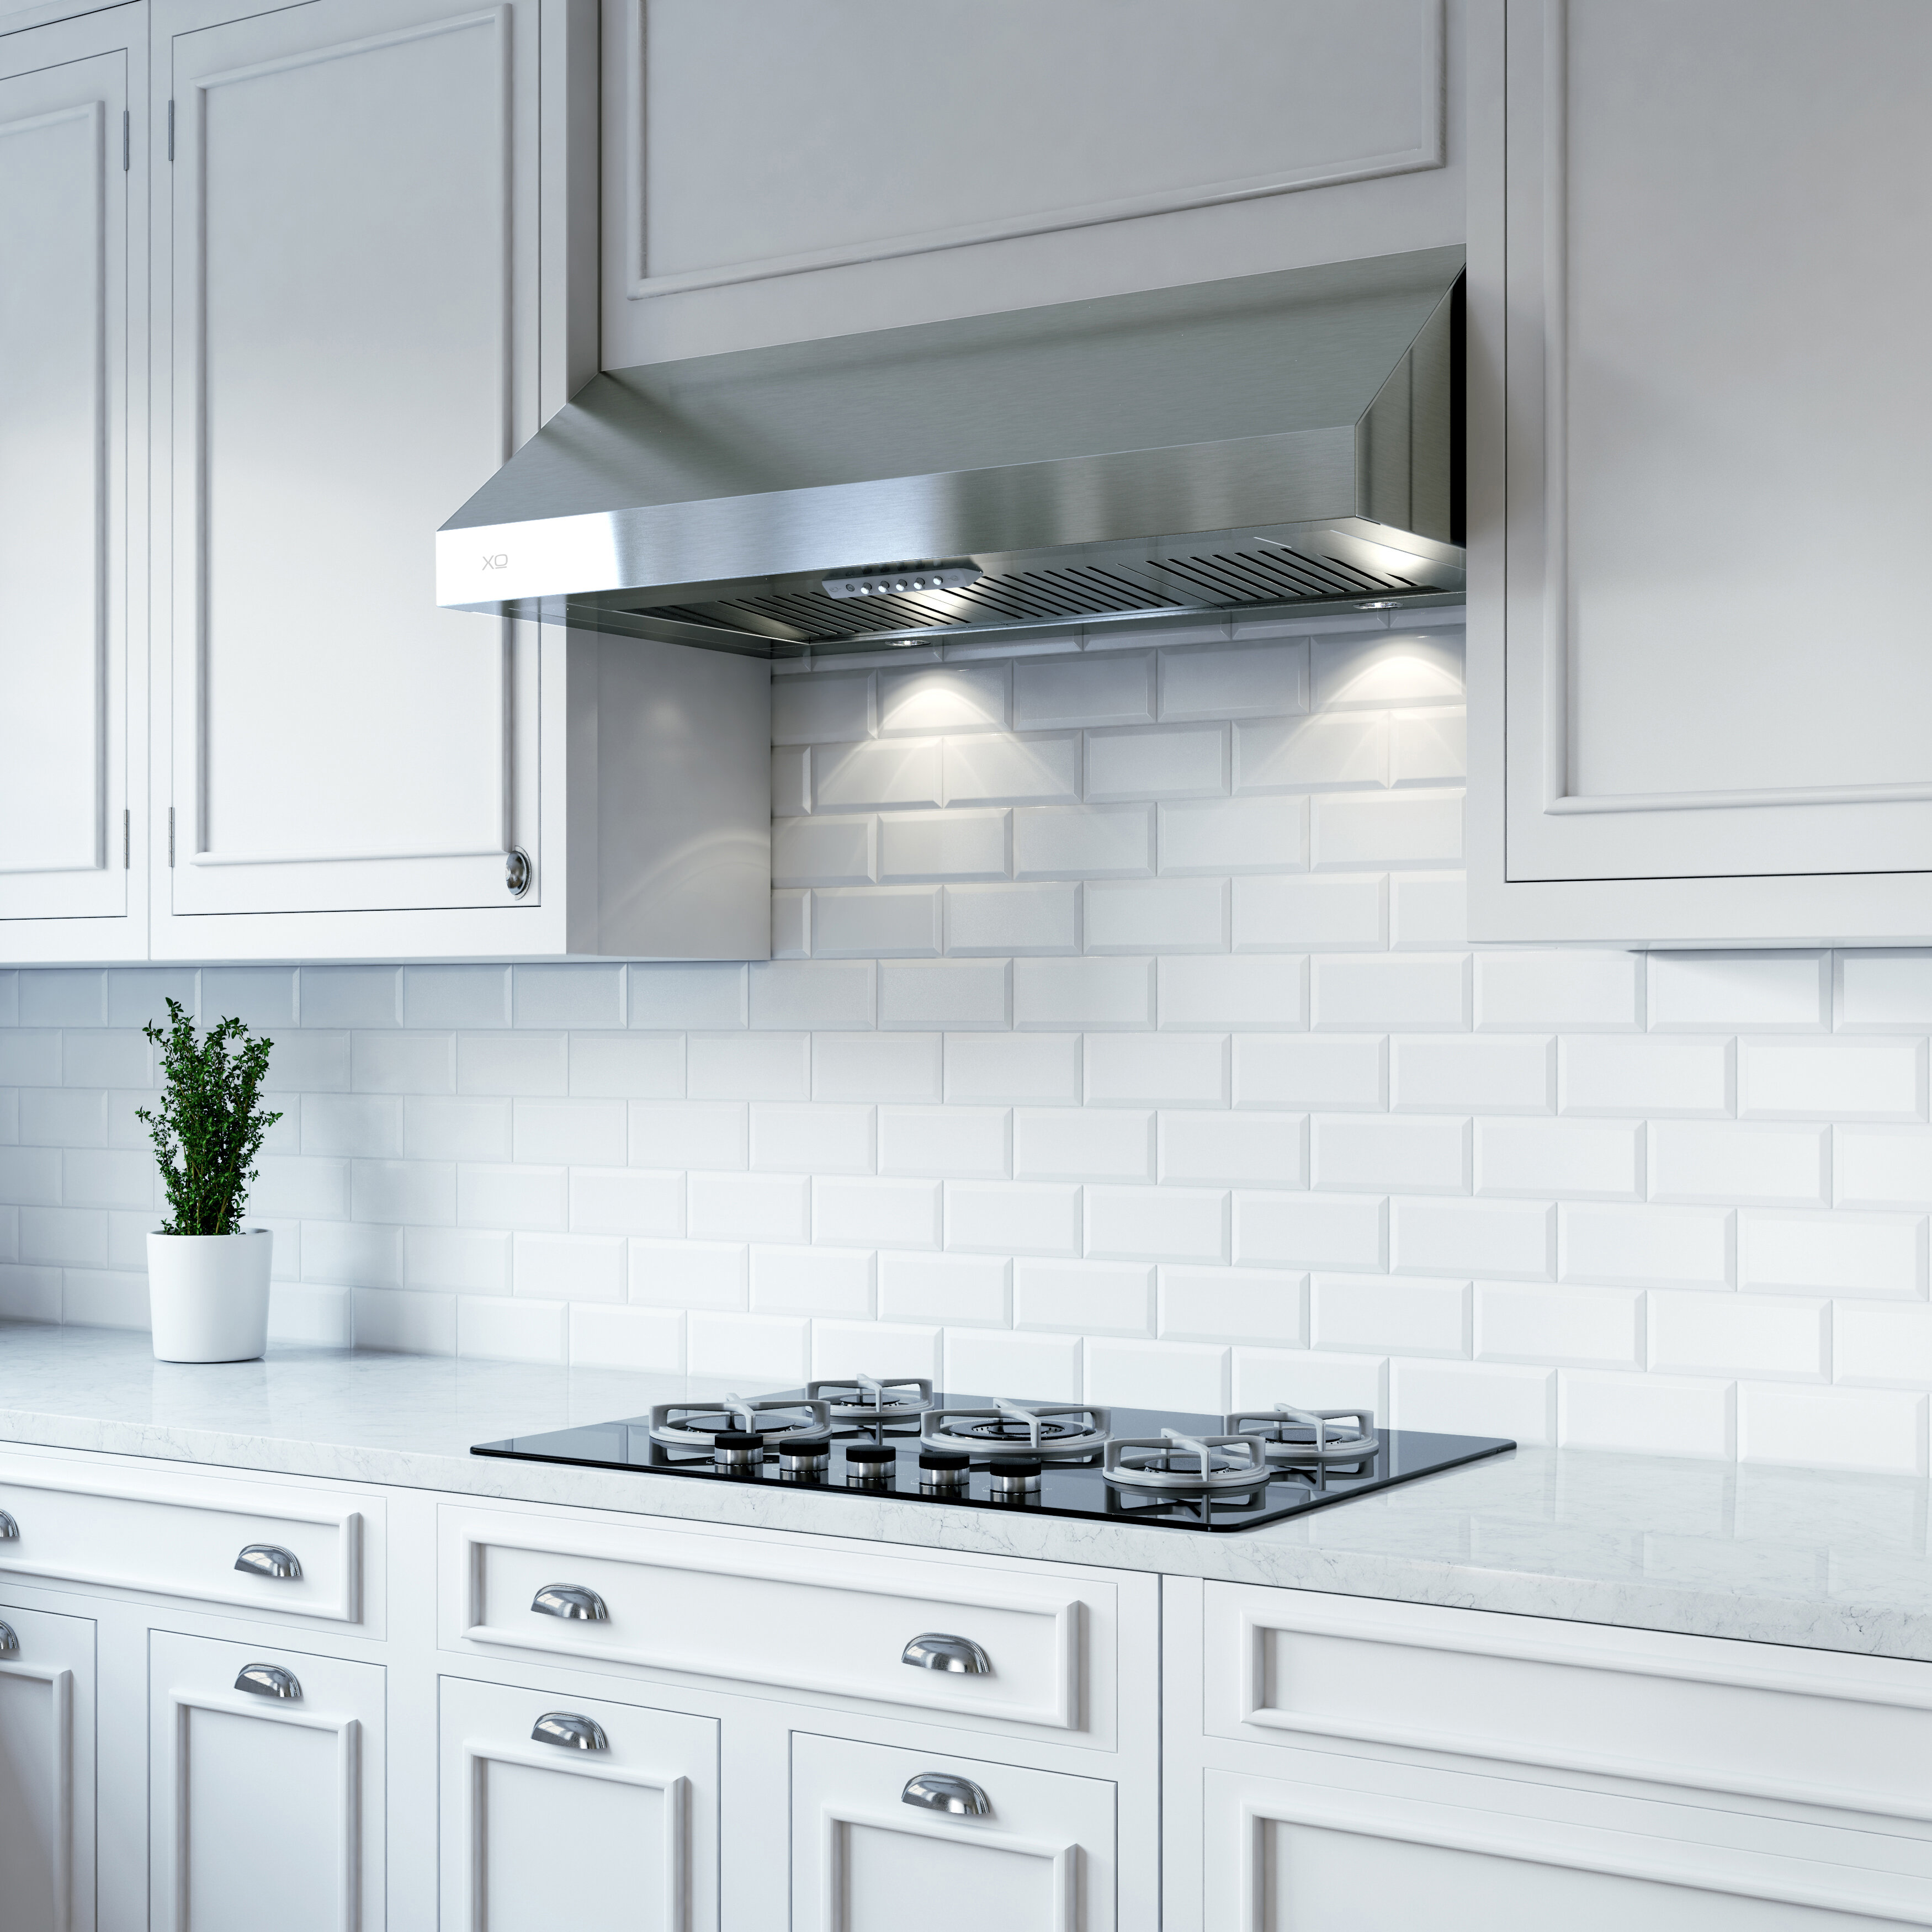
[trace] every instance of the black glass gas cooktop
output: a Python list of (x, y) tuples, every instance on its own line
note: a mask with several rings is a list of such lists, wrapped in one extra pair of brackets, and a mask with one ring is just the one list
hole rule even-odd
[[(737, 1430), (741, 1418), (719, 1414), (712, 1437), (728, 1446), (655, 1440), (649, 1415), (478, 1444), (472, 1454), (646, 1473), (724, 1484), (761, 1483), (820, 1492), (1078, 1519), (1132, 1522), (1211, 1532), (1235, 1532), (1283, 1520), (1508, 1450), (1516, 1446), (1508, 1439), (1402, 1430), (1372, 1432), (1373, 1450), (1355, 1459), (1296, 1463), (1292, 1448), (1268, 1459), (1264, 1477), (1214, 1490), (1137, 1486), (1108, 1480), (1102, 1444), (1076, 1458), (1041, 1458), (1036, 1471), (1010, 1454), (940, 1454), (921, 1438), (920, 1412), (880, 1421), (835, 1418), (815, 1449), (786, 1435)], [(1221, 1437), (1224, 1418), (1114, 1407), (1106, 1414), (1099, 1434), (1112, 1440), (1160, 1438), (1164, 1430), (1187, 1437)], [(990, 1398), (934, 1394), (932, 1408), (994, 1408)], [(1190, 1459), (1184, 1452), (1156, 1465), (1185, 1470)], [(922, 1468), (922, 1457), (952, 1466), (950, 1468)], [(805, 1401), (796, 1390), (771, 1400)], [(1238, 1465), (1240, 1454), (1223, 1454), (1222, 1460)]]

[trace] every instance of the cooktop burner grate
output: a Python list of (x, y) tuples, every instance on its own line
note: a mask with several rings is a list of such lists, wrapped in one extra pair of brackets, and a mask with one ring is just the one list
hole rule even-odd
[[(478, 1455), (716, 1481), (764, 1483), (848, 1497), (1036, 1514), (1078, 1520), (1119, 1520), (1211, 1532), (1236, 1531), (1286, 1519), (1514, 1448), (1508, 1439), (1376, 1429), (1372, 1415), (1266, 1410), (1226, 1417), (1037, 1402), (933, 1392), (922, 1383), (884, 1383), (890, 1397), (932, 1404), (907, 1416), (921, 1426), (887, 1428), (874, 1409), (841, 1417), (831, 1398), (868, 1393), (866, 1384), (855, 1378), (747, 1402), (737, 1397), (658, 1406), (648, 1415), (476, 1444)], [(1316, 1438), (1329, 1460), (1316, 1460)]]

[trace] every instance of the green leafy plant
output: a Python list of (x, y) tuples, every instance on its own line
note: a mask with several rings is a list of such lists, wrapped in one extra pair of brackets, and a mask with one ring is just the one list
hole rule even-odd
[(151, 1022), (142, 1031), (161, 1051), (163, 1090), (158, 1109), (136, 1108), (136, 1116), (148, 1126), (172, 1213), (159, 1232), (169, 1235), (220, 1235), (237, 1232), (250, 1185), (258, 1176), (254, 1162), (267, 1131), (284, 1116), (262, 1108), (259, 1094), (274, 1042), (267, 1038), (251, 1038), (246, 1024), (235, 1018), (224, 1018), (197, 1040), (194, 1022), (176, 1000), (166, 1000), (170, 1024), (166, 1031)]

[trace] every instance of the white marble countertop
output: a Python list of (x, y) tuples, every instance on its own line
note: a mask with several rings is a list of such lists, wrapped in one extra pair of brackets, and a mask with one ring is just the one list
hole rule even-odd
[(1225, 1535), (976, 1510), (478, 1458), (467, 1453), (475, 1442), (629, 1414), (694, 1391), (685, 1378), (425, 1357), (278, 1348), (263, 1362), (199, 1368), (156, 1363), (144, 1334), (0, 1324), (0, 1441), (884, 1540), (1932, 1661), (1932, 1485), (1906, 1478), (1568, 1450), (1525, 1449), (1283, 1522)]

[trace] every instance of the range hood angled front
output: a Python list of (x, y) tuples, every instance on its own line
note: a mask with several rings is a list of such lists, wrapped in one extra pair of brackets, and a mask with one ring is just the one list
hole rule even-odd
[(851, 651), (1078, 623), (1156, 623), (1208, 610), (1258, 614), (1454, 602), (1462, 594), (1460, 248), (1445, 248), (651, 365), (596, 376), (444, 526), (437, 537), (438, 602), (446, 606), (769, 657)]

